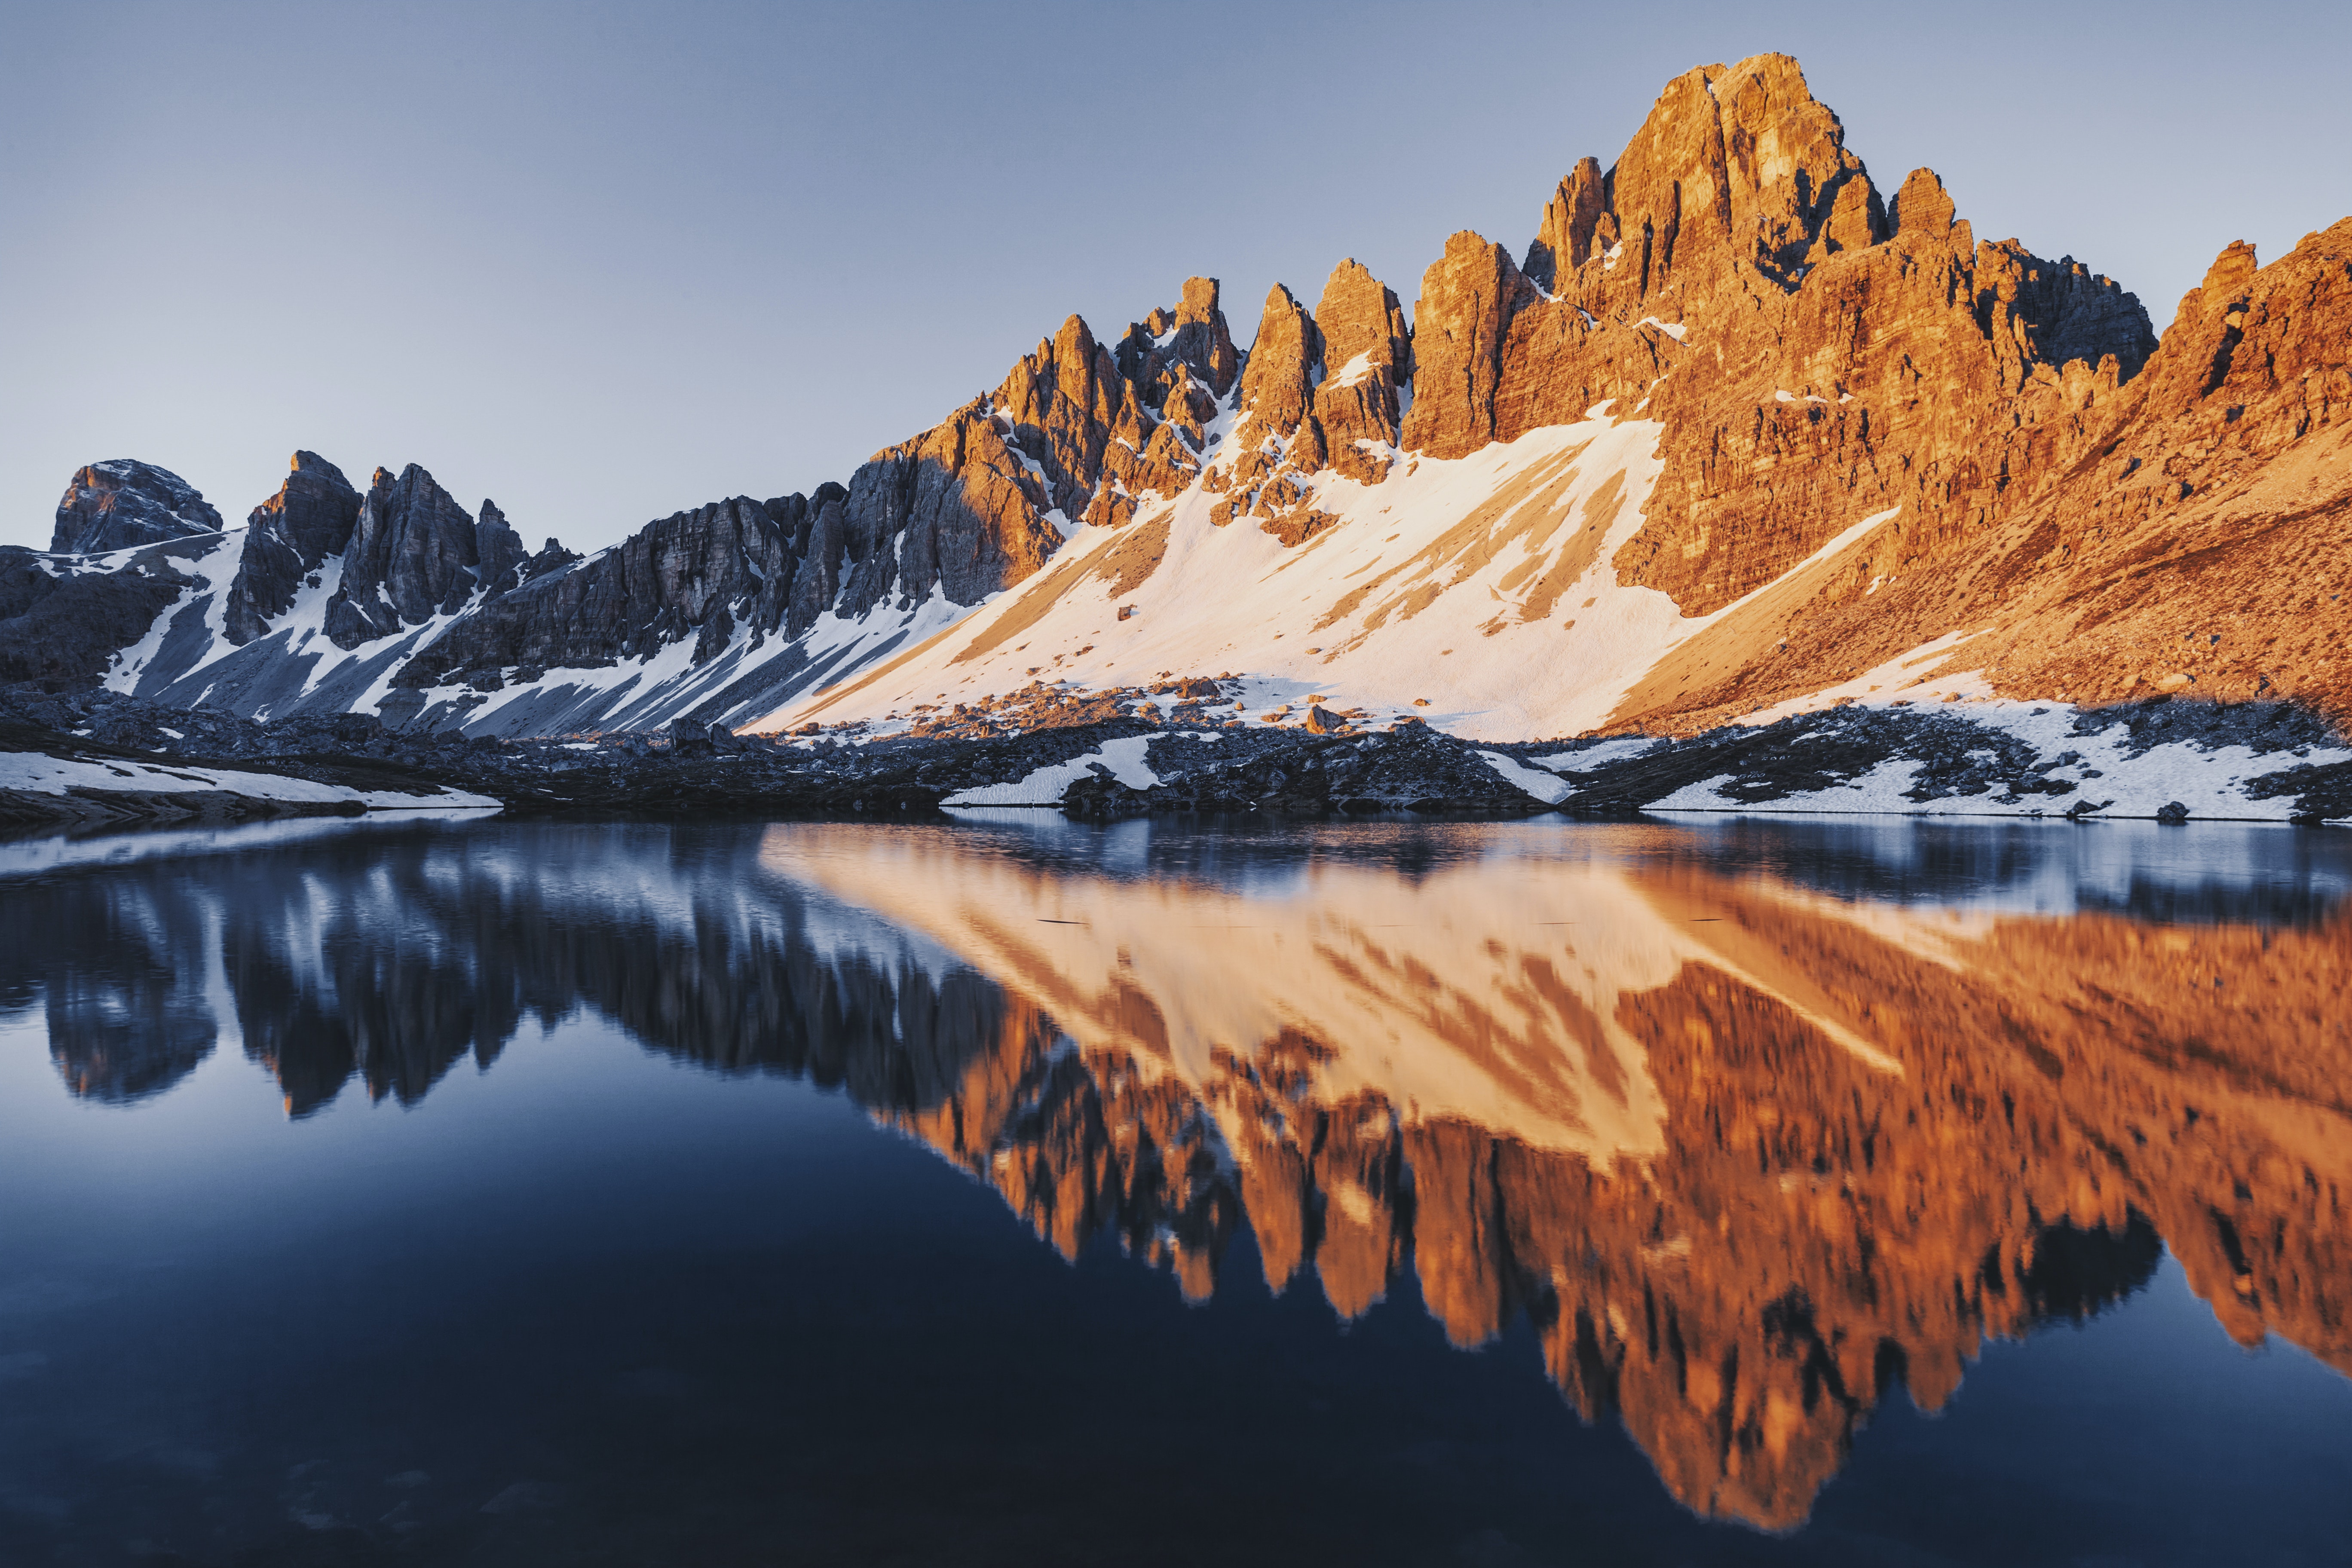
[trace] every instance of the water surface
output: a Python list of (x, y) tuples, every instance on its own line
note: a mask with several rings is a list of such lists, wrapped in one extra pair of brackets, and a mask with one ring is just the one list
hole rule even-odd
[(0, 847), (0, 1560), (12, 1563), (2352, 1563), (2352, 1047), (2344, 1003), (2352, 851), (2343, 836), (2273, 827), (1834, 823), (1084, 828), (1011, 811), (941, 827), (341, 823)]

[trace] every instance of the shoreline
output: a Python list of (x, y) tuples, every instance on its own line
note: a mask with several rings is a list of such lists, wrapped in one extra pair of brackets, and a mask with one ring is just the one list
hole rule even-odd
[(2322, 825), (2352, 821), (2352, 748), (2323, 717), (2285, 703), (2208, 704), (2161, 699), (2101, 709), (1994, 701), (1921, 708), (1841, 706), (1683, 736), (1620, 736), (1503, 742), (1465, 741), (1410, 718), (1380, 728), (1184, 721), (1091, 711), (1066, 722), (1012, 732), (743, 735), (683, 721), (660, 736), (632, 732), (516, 741), (394, 731), (365, 716), (260, 722), (96, 692), (54, 695), (0, 692), (0, 826), (92, 827), (478, 807), (530, 817), (667, 817), (714, 813), (875, 821), (935, 817), (964, 806), (1053, 810), (1083, 821), (1195, 816), (1639, 818), (1645, 816), (1756, 815), (1991, 820), (2214, 820)]

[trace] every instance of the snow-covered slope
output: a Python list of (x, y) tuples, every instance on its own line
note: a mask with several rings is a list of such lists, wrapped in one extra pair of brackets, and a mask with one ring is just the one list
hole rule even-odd
[(1824, 571), (1893, 514), (1867, 516), (1778, 581), (1707, 616), (1685, 616), (1666, 594), (1622, 583), (1614, 557), (1640, 528), (1658, 473), (1656, 424), (1596, 415), (1451, 459), (1407, 457), (1378, 485), (1326, 473), (1314, 489), (1314, 505), (1336, 520), (1302, 544), (1287, 545), (1248, 521), (1213, 522), (1218, 493), (1198, 482), (1165, 508), (1119, 531), (1082, 534), (1045, 572), (902, 655), (768, 715), (756, 728), (882, 720), (1046, 679), (1095, 689), (1235, 674), (1251, 710), (1313, 700), (1373, 719), (1412, 714), (1465, 737), (1507, 740), (1574, 734), (1602, 723), (1630, 689), (1678, 646), (1770, 595)]

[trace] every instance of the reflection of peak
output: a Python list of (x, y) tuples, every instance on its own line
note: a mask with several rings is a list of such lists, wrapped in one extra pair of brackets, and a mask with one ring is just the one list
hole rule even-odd
[(1483, 1343), (1524, 1313), (1555, 1383), (1589, 1419), (1619, 1418), (1693, 1509), (1777, 1527), (1801, 1521), (1876, 1402), (1898, 1387), (1939, 1408), (1984, 1341), (2095, 1312), (2147, 1280), (2161, 1244), (2241, 1343), (2279, 1332), (2352, 1372), (2352, 1243), (2340, 1196), (2352, 1189), (2352, 1016), (2340, 1005), (2344, 912), (2295, 926), (2150, 926), (2107, 913), (1948, 912), (1772, 874), (1791, 837), (1766, 839), (1737, 877), (1681, 836), (1490, 832), (1465, 840), (1372, 827), (1303, 837), (1260, 857), (1244, 837), (1120, 838), (1116, 857), (982, 830), (505, 826), (247, 841), (235, 859), (149, 859), (13, 884), (0, 908), (0, 996), (45, 1000), (57, 1061), (75, 1093), (118, 1100), (169, 1087), (232, 1027), (299, 1114), (348, 1084), (414, 1105), (465, 1055), (487, 1066), (523, 1024), (590, 1008), (653, 1049), (725, 1072), (782, 1073), (835, 1088), (986, 1184), (1066, 1257), (1100, 1239), (1170, 1268), (1188, 1297), (1206, 1298), (1244, 1225), (1272, 1289), (1318, 1289), (1344, 1319), (1414, 1292), (1457, 1345)]
[[(2286, 996), (2332, 997), (2336, 936), (2224, 928), (2157, 932), (2113, 917), (1942, 920), (1931, 911), (1845, 903), (1774, 880), (1729, 881), (1706, 868), (1499, 857), (1407, 879), (1359, 862), (1310, 863), (1276, 884), (1109, 879), (975, 847), (971, 835), (863, 836), (814, 828), (771, 836), (767, 862), (928, 934), (1052, 1016), (1079, 1050), (1035, 1032), (1017, 1062), (974, 1061), (966, 1081), (1023, 1087), (900, 1121), (988, 1179), (1066, 1254), (1097, 1230), (1172, 1263), (1193, 1295), (1238, 1207), (1276, 1289), (1311, 1268), (1343, 1316), (1364, 1311), (1410, 1259), (1423, 1300), (1457, 1344), (1479, 1344), (1525, 1311), (1541, 1334), (1551, 1376), (1587, 1415), (1619, 1415), (1692, 1507), (1777, 1528), (1801, 1521), (1874, 1402), (1899, 1385), (1930, 1410), (1948, 1400), (1981, 1342), (2095, 1311), (2150, 1278), (2160, 1228), (2231, 1331), (2248, 1341), (2274, 1327), (2343, 1364), (2352, 1352), (2339, 1327), (2352, 1258), (2316, 1195), (2351, 1179), (2352, 1131), (2329, 1086), (2346, 1065), (2345, 1032), (2285, 1045), (2267, 997), (2246, 1008), (2177, 983), (2176, 970), (2268, 974)], [(1638, 1105), (1647, 1119), (1604, 1122), (1587, 1108)], [(2290, 1172), (2335, 1171), (2315, 1188)]]
[[(1146, 1074), (1171, 1073), (1198, 1091), (1214, 1077), (1220, 1048), (1244, 1049), (1287, 1036), (1324, 1044), (1296, 1069), (1322, 1101), (1369, 1090), (1422, 1117), (1455, 1115), (1543, 1146), (1580, 1151), (1603, 1160), (1655, 1147), (1658, 1109), (1653, 1089), (1621, 1060), (1626, 1046), (1609, 1020), (1618, 989), (1657, 985), (1673, 973), (1685, 946), (1614, 874), (1556, 876), (1527, 864), (1442, 870), (1416, 885), (1369, 868), (1315, 868), (1282, 898), (1250, 897), (1196, 882), (1040, 876), (1013, 861), (965, 854), (953, 833), (908, 834), (885, 846), (856, 834), (809, 830), (775, 837), (770, 864), (915, 931), (1045, 1008), (1087, 1050), (1129, 1050)], [(1570, 912), (1605, 913), (1613, 925), (1577, 962), (1557, 967), (1526, 939), (1554, 931)]]
[[(59, 962), (45, 966), (46, 1019), (52, 1058), (73, 1094), (102, 1102), (131, 1103), (171, 1089), (210, 1055), (226, 1021), (220, 1016), (220, 920), (214, 901), (185, 890), (156, 908), (133, 901), (48, 897), (38, 888), (9, 890), (12, 927), (5, 940), (19, 944), (19, 963), (52, 945)], [(11, 977), (0, 994), (17, 989), (24, 981)]]

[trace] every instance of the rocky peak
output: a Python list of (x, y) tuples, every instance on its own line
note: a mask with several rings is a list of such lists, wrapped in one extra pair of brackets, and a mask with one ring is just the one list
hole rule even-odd
[(1523, 270), (1538, 287), (1549, 292), (1558, 275), (1580, 268), (1591, 257), (1594, 232), (1605, 208), (1605, 178), (1595, 157), (1586, 156), (1562, 179), (1546, 210), (1537, 238), (1529, 247)]
[(477, 576), (484, 593), (496, 595), (514, 586), (520, 581), (528, 554), (520, 536), (491, 500), (485, 498), (476, 524)]
[(1727, 237), (1735, 253), (1788, 284), (1825, 251), (1863, 248), (1886, 237), (1885, 216), (1860, 159), (1843, 146), (1842, 123), (1834, 113), (1812, 96), (1795, 58), (1769, 53), (1709, 71), (1709, 90), (1720, 108)]
[(2197, 302), (2198, 320), (2242, 307), (2259, 268), (2255, 247), (2243, 240), (2233, 241), (2219, 254), (2198, 289), (2183, 302), (2182, 314), (2186, 316), (2190, 298)]
[(1520, 304), (1540, 299), (1503, 247), (1468, 230), (1449, 238), (1444, 256), (1424, 273), (1413, 332), (1415, 402), (1402, 424), (1402, 444), (1440, 457), (1457, 457), (1485, 445), (1496, 436), (1495, 403), (1506, 331)]
[(1632, 307), (1689, 288), (1705, 293), (1720, 289), (1722, 276), (1746, 264), (1788, 290), (1829, 256), (1880, 243), (1889, 233), (1884, 204), (1859, 159), (1843, 146), (1842, 122), (1812, 96), (1795, 59), (1766, 54), (1733, 65), (1701, 67), (1671, 81), (1615, 164), (1604, 176), (1593, 160), (1582, 160), (1557, 187), (1528, 256), (1527, 276), (1546, 293), (1575, 292), (1579, 306), (1597, 315), (1637, 313)]
[(1058, 509), (1074, 520), (1084, 511), (1102, 466), (1105, 447), (1125, 391), (1114, 356), (1099, 346), (1083, 319), (1072, 314), (1054, 337), (1044, 341), (1014, 367), (991, 399), (991, 410), (1009, 422), (1004, 438), (1044, 469), (1045, 489), (1039, 510)]
[[(715, 658), (742, 628), (763, 637), (786, 621), (795, 588), (793, 536), (808, 521), (809, 504), (798, 495), (764, 502), (737, 496), (652, 521), (619, 545), (589, 558), (533, 570), (525, 581), (501, 591), (493, 563), (504, 557), (513, 534), (495, 508), (485, 505), (485, 532), (496, 552), (484, 556), (491, 588), (481, 603), (401, 668), (395, 684), (415, 692), (462, 681), (481, 689), (497, 689), (506, 670), (591, 667), (649, 654), (691, 637), (698, 667)], [(819, 513), (831, 521), (802, 534), (828, 551), (826, 605), (838, 580), (829, 565), (841, 558), (843, 490), (826, 486)], [(551, 539), (541, 557), (568, 555)], [(421, 709), (421, 696), (405, 700)]]
[(1411, 378), (1412, 334), (1397, 296), (1354, 258), (1346, 258), (1334, 268), (1315, 310), (1315, 322), (1323, 338), (1328, 372), (1341, 375), (1357, 357), (1363, 356), (1369, 368), (1388, 370), (1399, 384)]
[(1315, 321), (1322, 335), (1326, 374), (1316, 391), (1314, 407), (1334, 468), (1366, 482), (1377, 482), (1385, 473), (1385, 460), (1369, 456), (1355, 444), (1361, 440), (1392, 447), (1399, 437), (1400, 389), (1412, 375), (1412, 334), (1395, 294), (1350, 258), (1335, 267), (1315, 311)]
[(1308, 415), (1314, 392), (1324, 368), (1322, 338), (1316, 321), (1279, 282), (1270, 290), (1241, 383), (1240, 407), (1248, 412), (1255, 425), (1271, 432), (1289, 433)]
[(1175, 319), (1175, 334), (1167, 350), (1171, 358), (1189, 365), (1222, 398), (1231, 390), (1241, 363), (1219, 305), (1220, 282), (1214, 279), (1194, 277), (1186, 279)]
[(2158, 342), (2137, 298), (2068, 257), (2053, 263), (2034, 256), (2014, 239), (1977, 246), (1972, 268), (1978, 321), (2003, 363), (2007, 385), (2020, 389), (2033, 378), (2054, 379), (2063, 367), (2078, 361), (2095, 368), (2113, 359), (2112, 383), (2132, 378), (2154, 352)]
[(1224, 497), (1212, 507), (1211, 521), (1221, 527), (1246, 515), (1287, 546), (1302, 543), (1337, 521), (1314, 503), (1325, 469), (1370, 484), (1385, 477), (1388, 457), (1365, 450), (1362, 442), (1385, 450), (1397, 439), (1398, 375), (1411, 372), (1411, 336), (1395, 296), (1351, 258), (1335, 268), (1316, 313), (1311, 315), (1279, 284), (1270, 292), (1256, 338), (1248, 353), (1238, 402), (1242, 416), (1222, 461), (1212, 466), (1203, 483)]
[(1174, 366), (1157, 423), (1129, 382), (1106, 448), (1100, 482), (1083, 521), (1091, 525), (1116, 527), (1132, 520), (1140, 508), (1156, 500), (1171, 500), (1199, 475), (1205, 423), (1214, 416), (1216, 404), (1204, 384), (1194, 381), (1188, 366)]
[(230, 641), (241, 646), (265, 635), (268, 621), (290, 608), (304, 578), (346, 549), (362, 507), (361, 497), (336, 466), (313, 452), (299, 449), (290, 460), (289, 475), (277, 492), (250, 513), (238, 569), (225, 603), (225, 632)]
[(583, 559), (579, 553), (562, 546), (558, 540), (551, 536), (545, 542), (541, 551), (530, 557), (520, 569), (520, 574), (521, 582), (530, 582), (574, 563)]
[(396, 477), (378, 468), (360, 509), (344, 557), (341, 584), (327, 606), (324, 630), (339, 647), (349, 648), (458, 609), (478, 585), (475, 569), (479, 563), (476, 521), (419, 466), (411, 463)]
[(1187, 278), (1176, 310), (1157, 309), (1143, 321), (1131, 325), (1114, 355), (1119, 374), (1134, 384), (1144, 406), (1156, 412), (1162, 406), (1176, 364), (1182, 364), (1220, 400), (1232, 390), (1241, 368), (1241, 356), (1233, 342), (1219, 303), (1220, 287), (1217, 279)]
[(1608, 176), (1607, 260), (1625, 274), (1616, 290), (1642, 298), (1663, 287), (1686, 225), (1700, 249), (1706, 238), (1727, 237), (1730, 216), (1725, 184), (1725, 160), (1719, 105), (1708, 84), (1707, 68), (1685, 73), (1669, 83)]
[(117, 459), (90, 464), (76, 473), (58, 508), (50, 551), (62, 553), (99, 553), (224, 530), (223, 519), (194, 488), (172, 472), (137, 459)]
[[(845, 616), (862, 614), (895, 589), (903, 604), (920, 602), (936, 590), (966, 605), (1034, 573), (1063, 539), (1063, 528), (1091, 495), (1116, 404), (1110, 363), (1076, 318), (1055, 342), (1061, 381), (1030, 380), (1024, 419), (974, 404), (922, 436), (881, 452), (856, 471), (841, 503), (826, 500), (818, 508), (793, 590), (793, 629), (797, 631), (829, 606)], [(845, 553), (853, 565), (834, 599), (830, 575)]]
[(1956, 205), (1933, 170), (1922, 166), (1908, 174), (1889, 211), (1890, 229), (1906, 238), (1948, 239), (1961, 249), (1973, 247), (1968, 235), (1952, 236), (1957, 221)]

